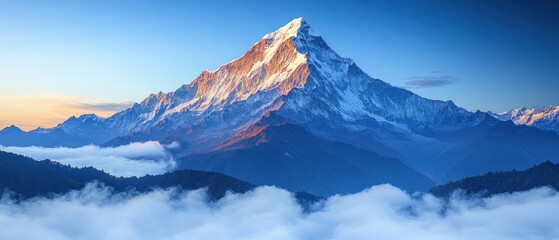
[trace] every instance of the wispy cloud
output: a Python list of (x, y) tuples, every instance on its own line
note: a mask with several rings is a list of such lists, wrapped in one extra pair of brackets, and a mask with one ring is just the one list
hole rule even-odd
[(474, 239), (508, 240), (513, 239), (557, 239), (559, 235), (556, 216), (559, 212), (559, 196), (555, 191), (545, 188), (519, 193), (500, 195), (484, 199), (468, 199), (455, 196), (449, 200), (435, 198), (430, 195), (412, 196), (390, 185), (376, 186), (355, 194), (331, 197), (320, 204), (311, 213), (304, 213), (291, 194), (284, 190), (273, 187), (261, 187), (244, 194), (229, 194), (218, 202), (207, 203), (204, 190), (185, 192), (157, 190), (143, 195), (112, 194), (105, 188), (95, 185), (88, 185), (82, 190), (51, 199), (39, 198), (19, 202), (4, 198), (0, 203), (0, 223), (3, 227), (0, 235), (1, 239), (221, 239), (430, 239), (434, 240), (451, 239), (463, 240)]
[(441, 87), (455, 83), (456, 77), (445, 72), (441, 71), (433, 71), (428, 74), (430, 75), (420, 76), (413, 76), (406, 79), (408, 80), (404, 82), (404, 87), (416, 89), (425, 88)]
[(30, 130), (39, 127), (51, 127), (65, 120), (73, 115), (79, 115), (89, 113), (94, 113), (104, 117), (108, 117), (116, 112), (131, 106), (134, 102), (103, 102), (91, 100), (84, 97), (58, 94), (43, 94), (35, 95), (29, 94), (27, 95), (22, 95), (0, 96), (0, 128), (14, 124), (25, 130)]

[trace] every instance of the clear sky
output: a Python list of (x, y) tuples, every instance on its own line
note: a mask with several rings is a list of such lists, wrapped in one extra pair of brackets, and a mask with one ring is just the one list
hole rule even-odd
[(151, 93), (172, 91), (191, 81), (204, 69), (213, 69), (240, 56), (266, 33), (273, 31), (300, 15), (320, 33), (332, 48), (344, 57), (351, 57), (368, 74), (397, 86), (405, 87), (428, 98), (454, 101), (458, 105), (470, 110), (501, 111), (522, 106), (559, 105), (559, 3), (555, 1), (279, 1), (101, 1), (53, 1), (0, 0), (0, 127), (15, 124), (29, 130), (38, 126), (49, 127), (72, 115), (93, 112), (106, 116), (144, 98)]

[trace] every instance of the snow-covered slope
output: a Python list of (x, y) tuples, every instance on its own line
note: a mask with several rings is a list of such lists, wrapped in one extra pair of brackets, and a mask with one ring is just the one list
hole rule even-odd
[(493, 116), (500, 120), (505, 121), (511, 120), (516, 124), (520, 124), (524, 125), (533, 126), (545, 130), (549, 130), (559, 132), (559, 106), (554, 106), (550, 105), (543, 107), (528, 108), (522, 107), (517, 109), (513, 109), (509, 111), (502, 113), (489, 113)]

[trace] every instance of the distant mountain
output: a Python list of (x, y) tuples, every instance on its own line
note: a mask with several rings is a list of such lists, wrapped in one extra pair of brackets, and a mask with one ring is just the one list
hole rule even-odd
[(134, 190), (144, 192), (157, 188), (179, 187), (186, 190), (190, 190), (202, 188), (207, 188), (209, 196), (215, 199), (223, 197), (227, 191), (242, 193), (255, 188), (252, 184), (218, 173), (188, 170), (177, 171), (161, 175), (128, 178), (116, 177), (90, 167), (86, 168), (75, 168), (48, 160), (38, 161), (19, 155), (0, 151), (0, 190), (10, 190), (26, 198), (37, 196), (44, 196), (64, 193), (82, 188), (88, 183), (97, 181), (118, 191)]
[(72, 137), (62, 130), (58, 129), (37, 129), (32, 131), (26, 132), (20, 129), (15, 126), (11, 126), (0, 130), (0, 145), (9, 146), (42, 146), (49, 147), (64, 146), (73, 147), (82, 146), (90, 143), (89, 138)]
[(0, 131), (0, 145), (9, 146), (33, 146), (55, 147), (59, 146), (76, 147), (92, 144), (100, 144), (110, 140), (115, 136), (106, 125), (105, 119), (93, 114), (86, 114), (77, 118), (73, 116), (56, 127), (48, 129), (40, 128), (26, 132), (12, 125)]
[(527, 108), (523, 107), (521, 108), (515, 109), (502, 113), (494, 113), (490, 112), (490, 114), (500, 120), (505, 121), (510, 120), (519, 125), (524, 125), (533, 126), (544, 130), (548, 130), (552, 131), (559, 132), (559, 106), (555, 106), (549, 105), (549, 106), (533, 108)]
[(491, 172), (481, 176), (470, 177), (457, 181), (434, 187), (429, 191), (436, 196), (448, 196), (457, 190), (462, 190), (465, 194), (472, 195), (490, 196), (496, 194), (530, 190), (534, 188), (547, 186), (559, 191), (559, 165), (546, 161), (526, 170), (522, 171)]
[[(13, 142), (23, 145), (56, 145), (93, 143), (114, 146), (139, 141), (179, 142), (182, 148), (174, 150), (175, 157), (183, 159), (183, 167), (195, 167), (206, 170), (225, 171), (239, 178), (324, 193), (347, 192), (380, 181), (384, 181), (413, 189), (425, 185), (419, 172), (437, 183), (496, 170), (508, 170), (520, 166), (529, 166), (544, 159), (559, 162), (559, 135), (533, 128), (504, 123), (484, 112), (471, 112), (457, 106), (451, 101), (430, 100), (366, 75), (353, 60), (339, 56), (305, 20), (298, 18), (259, 40), (242, 56), (212, 71), (204, 71), (196, 79), (173, 92), (152, 94), (142, 101), (108, 118), (101, 118), (89, 115), (72, 118), (52, 129), (33, 132), (47, 136), (61, 130), (67, 137), (48, 137), (49, 142), (36, 143), (47, 140), (21, 133), (9, 134), (0, 132), (0, 144), (9, 145)], [(289, 173), (257, 174), (268, 171), (268, 166), (280, 166), (299, 176), (306, 171), (316, 175), (308, 180), (290, 179)], [(267, 142), (258, 141), (258, 134), (271, 134), (275, 136)], [(322, 145), (345, 151), (343, 156), (337, 155)], [(330, 175), (329, 170), (338, 168), (349, 172)], [(286, 143), (300, 138), (308, 141), (298, 141), (297, 147)], [(293, 131), (287, 135), (275, 134), (278, 130)], [(409, 172), (410, 168), (417, 170), (396, 178), (396, 173)], [(205, 159), (208, 163), (201, 163), (195, 159)], [(348, 182), (337, 182), (333, 179), (342, 179)], [(300, 152), (294, 159), (290, 154)], [(324, 184), (310, 183), (319, 180)], [(326, 178), (320, 174), (336, 177)], [(307, 149), (314, 154), (305, 154)], [(350, 159), (346, 156), (358, 156)]]

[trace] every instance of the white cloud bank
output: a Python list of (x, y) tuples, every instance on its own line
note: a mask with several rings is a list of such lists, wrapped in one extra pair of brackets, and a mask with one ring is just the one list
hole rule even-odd
[(138, 142), (116, 147), (102, 147), (91, 145), (75, 148), (62, 147), (52, 148), (38, 147), (34, 146), (30, 147), (8, 147), (0, 146), (0, 150), (24, 155), (39, 160), (48, 159), (76, 167), (93, 167), (103, 170), (116, 176), (143, 176), (147, 174), (161, 174), (175, 169), (176, 163), (172, 156), (167, 150), (176, 147), (176, 143), (168, 145), (163, 145), (158, 142), (150, 141), (151, 142), (138, 143)]
[(447, 202), (428, 195), (413, 197), (389, 185), (380, 185), (352, 195), (332, 197), (322, 203), (321, 207), (310, 213), (304, 213), (289, 192), (273, 187), (261, 187), (245, 194), (230, 194), (218, 202), (206, 203), (204, 191), (200, 190), (183, 193), (172, 191), (157, 191), (137, 196), (122, 194), (112, 195), (106, 189), (92, 184), (81, 190), (53, 199), (42, 198), (15, 203), (5, 197), (0, 203), (0, 239), (268, 239), (430, 239), (474, 239), (478, 240), (523, 239), (559, 239), (559, 230), (557, 218), (559, 214), (559, 196), (555, 191), (545, 188), (520, 193), (500, 195), (485, 199), (469, 200), (456, 197)]

